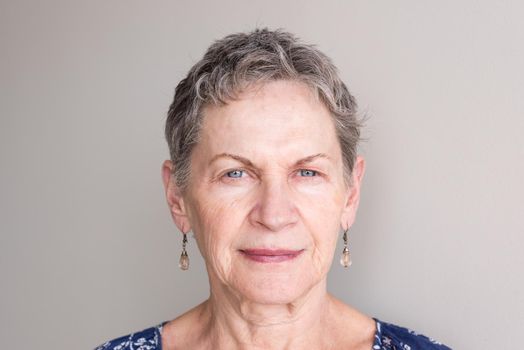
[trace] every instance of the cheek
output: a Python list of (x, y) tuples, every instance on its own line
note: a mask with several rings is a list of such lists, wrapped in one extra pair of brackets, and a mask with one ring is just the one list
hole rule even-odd
[(317, 231), (323, 231), (325, 235), (335, 228), (337, 232), (340, 228), (340, 221), (344, 205), (344, 200), (343, 191), (341, 191), (334, 186), (320, 186), (315, 188), (307, 188), (297, 191), (296, 206), (302, 214), (304, 221), (308, 222), (316, 227), (315, 231), (319, 236), (324, 236)]
[(303, 195), (298, 206), (305, 225), (309, 231), (312, 242), (312, 255), (313, 263), (318, 273), (323, 274), (329, 269), (341, 228), (340, 221), (343, 209), (343, 195), (338, 194), (341, 192), (332, 189), (324, 189), (318, 192), (309, 191), (307, 195)]
[(191, 223), (199, 249), (207, 264), (209, 266), (220, 275), (224, 276), (228, 275), (231, 269), (231, 253), (234, 249), (234, 245), (237, 240), (238, 229), (242, 222), (242, 207), (238, 201), (213, 200), (212, 196), (203, 196), (206, 200), (192, 202), (190, 219)]

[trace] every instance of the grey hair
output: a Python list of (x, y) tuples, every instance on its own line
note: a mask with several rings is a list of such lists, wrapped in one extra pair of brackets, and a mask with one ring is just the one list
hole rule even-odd
[(301, 42), (292, 34), (281, 30), (257, 29), (251, 32), (231, 34), (213, 43), (209, 48), (202, 59), (191, 68), (187, 75), (176, 87), (174, 99), (169, 109), (165, 129), (165, 133), (174, 167), (173, 174), (178, 187), (184, 191), (188, 183), (190, 174), (190, 164), (192, 149), (198, 142), (203, 119), (202, 110), (206, 105), (223, 105), (234, 99), (247, 87), (277, 80), (287, 80), (305, 83), (313, 90), (332, 114), (343, 157), (344, 172), (347, 183), (350, 183), (350, 178), (356, 158), (361, 125), (356, 113), (356, 101), (340, 78), (337, 69), (329, 58), (315, 47)]

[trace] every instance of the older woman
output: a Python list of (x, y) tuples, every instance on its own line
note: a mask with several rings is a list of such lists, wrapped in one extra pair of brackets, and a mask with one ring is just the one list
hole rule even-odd
[(403, 328), (372, 319), (331, 296), (326, 289), (327, 274), (333, 259), (337, 240), (342, 236), (345, 245), (339, 260), (344, 267), (351, 265), (346, 234), (354, 221), (359, 201), (365, 161), (355, 153), (360, 134), (355, 102), (329, 59), (315, 48), (301, 43), (289, 33), (264, 29), (245, 34), (234, 34), (214, 43), (178, 86), (168, 115), (166, 134), (172, 159), (165, 162), (162, 170), (167, 200), (174, 222), (182, 234), (181, 269), (189, 269), (189, 258), (186, 251), (187, 234), (192, 231), (206, 264), (211, 291), (209, 299), (174, 320), (103, 344), (96, 349), (364, 349), (450, 349), (441, 344)]

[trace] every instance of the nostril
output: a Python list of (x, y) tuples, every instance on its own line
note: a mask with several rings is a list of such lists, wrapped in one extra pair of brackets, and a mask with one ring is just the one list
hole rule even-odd
[(278, 231), (296, 222), (298, 217), (297, 211), (290, 195), (284, 191), (278, 190), (268, 191), (266, 190), (258, 199), (256, 205), (250, 213), (253, 224), (262, 226), (271, 231)]

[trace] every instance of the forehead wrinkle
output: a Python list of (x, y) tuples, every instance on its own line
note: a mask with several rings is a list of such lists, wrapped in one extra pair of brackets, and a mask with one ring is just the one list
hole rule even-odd
[[(252, 161), (245, 157), (238, 155), (224, 152), (216, 155), (209, 161), (209, 165), (221, 158), (229, 158), (240, 162), (250, 167), (257, 168)], [(302, 158), (298, 160), (294, 163), (294, 166), (304, 165), (312, 162), (318, 159), (326, 159), (332, 161), (331, 157), (324, 153), (318, 153), (316, 154), (310, 155)]]

